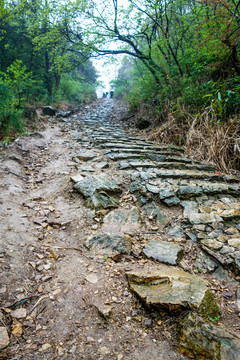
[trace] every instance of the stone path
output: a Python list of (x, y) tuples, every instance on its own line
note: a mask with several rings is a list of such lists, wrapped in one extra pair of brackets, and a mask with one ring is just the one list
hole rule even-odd
[[(209, 275), (220, 280), (231, 281), (237, 286), (240, 273), (240, 185), (237, 177), (219, 172), (212, 164), (193, 161), (186, 156), (183, 149), (173, 145), (161, 146), (148, 142), (143, 138), (135, 136), (110, 123), (107, 115), (112, 111), (110, 102), (106, 111), (105, 106), (92, 116), (88, 114), (82, 118), (79, 124), (81, 131), (72, 133), (73, 138), (78, 141), (80, 157), (77, 151), (75, 159), (81, 180), (76, 178), (74, 187), (87, 199), (85, 205), (100, 212), (104, 209), (113, 210), (107, 214), (102, 212), (99, 225), (94, 228), (97, 235), (90, 240), (106, 255), (111, 249), (114, 257), (118, 249), (120, 254), (129, 254), (129, 243), (123, 236), (138, 237), (145, 245), (140, 244), (136, 255), (143, 255), (158, 262), (173, 265), (179, 265), (182, 269), (194, 273)], [(141, 286), (130, 286), (145, 303), (147, 296), (154, 297), (149, 303), (159, 307), (163, 301), (165, 308), (169, 300), (159, 298), (160, 289), (140, 290)], [(175, 285), (176, 290), (169, 290), (179, 306), (183, 303), (176, 298), (181, 294), (181, 285)], [(182, 339), (182, 343), (196, 355), (201, 355), (201, 350), (195, 350), (195, 344), (186, 344)], [(186, 305), (187, 309), (194, 296), (187, 293)], [(237, 316), (240, 309), (233, 300), (232, 304)], [(240, 348), (238, 344), (232, 354), (234, 359)], [(107, 245), (102, 246), (104, 236), (108, 236)], [(140, 278), (149, 277), (149, 273), (141, 273)], [(116, 235), (120, 236), (118, 248), (115, 239)], [(238, 302), (236, 292), (230, 296)], [(209, 345), (209, 357), (211, 352), (215, 345)], [(236, 327), (240, 329), (237, 324), (239, 320), (236, 316)], [(214, 317), (209, 313), (207, 319)], [(96, 180), (101, 182), (96, 186)], [(85, 191), (87, 186), (90, 193)], [(150, 277), (152, 272), (154, 268), (150, 270)], [(211, 307), (209, 299), (208, 307)]]
[[(162, 235), (174, 239), (187, 239), (193, 243), (198, 243), (203, 250), (216, 260), (216, 264), (232, 268), (236, 275), (240, 275), (240, 203), (239, 199), (240, 189), (240, 184), (237, 177), (218, 172), (213, 164), (194, 162), (185, 156), (183, 149), (172, 145), (166, 146), (157, 146), (144, 140), (127, 133), (120, 128), (111, 125), (107, 118), (107, 114), (99, 109), (99, 113), (91, 117), (87, 114), (80, 122), (81, 132), (76, 132), (72, 134), (79, 144), (79, 153), (84, 155), (80, 156), (76, 153), (75, 161), (82, 164), (77, 165), (79, 175), (83, 177), (74, 187), (86, 197), (91, 199), (85, 204), (96, 209), (118, 207), (118, 201), (121, 191), (127, 194), (129, 202), (142, 211), (149, 221), (147, 226), (148, 230), (153, 232), (165, 228)], [(168, 213), (168, 208), (172, 209), (177, 206), (183, 211), (176, 221), (167, 221)], [(127, 232), (140, 231), (140, 215), (135, 214)], [(84, 193), (85, 183), (92, 187), (91, 194)], [(96, 199), (98, 193), (104, 192), (105, 197), (101, 203), (100, 198)], [(156, 204), (160, 205), (163, 209), (161, 214)], [(101, 183), (95, 186), (95, 179)], [(114, 221), (113, 215), (110, 220), (112, 225)], [(110, 103), (107, 111), (111, 112)], [(126, 218), (121, 221), (127, 224)], [(141, 218), (143, 224), (145, 219)]]
[[(49, 119), (49, 128), (20, 140), (11, 149), (17, 153), (4, 160), (2, 165), (23, 177), (17, 177), (11, 174), (0, 184), (4, 201), (0, 214), (3, 223), (1, 235), (4, 240), (0, 245), (0, 265), (2, 276), (0, 292), (4, 309), (0, 312), (0, 355), (4, 359), (29, 359), (136, 360), (183, 360), (188, 356), (194, 359), (232, 360), (240, 359), (240, 327), (239, 323), (240, 305), (240, 204), (239, 200), (240, 184), (236, 177), (218, 172), (212, 164), (192, 162), (181, 148), (172, 145), (162, 146), (151, 143), (111, 122), (111, 116), (115, 113), (114, 100), (97, 101), (95, 106), (86, 106), (82, 112), (65, 119)], [(9, 307), (17, 299), (26, 299), (29, 294), (34, 295), (25, 302)]]

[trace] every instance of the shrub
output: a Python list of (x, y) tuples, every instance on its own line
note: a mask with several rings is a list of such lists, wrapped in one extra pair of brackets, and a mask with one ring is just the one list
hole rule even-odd
[(94, 87), (87, 83), (83, 82), (80, 80), (75, 80), (70, 76), (72, 75), (64, 75), (61, 80), (60, 84), (59, 89), (56, 94), (55, 98), (56, 102), (67, 101), (71, 103), (79, 103), (88, 102), (94, 99), (96, 96)]

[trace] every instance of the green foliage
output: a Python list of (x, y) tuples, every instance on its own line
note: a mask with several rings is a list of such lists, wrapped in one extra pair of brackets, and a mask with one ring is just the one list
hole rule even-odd
[(88, 102), (94, 99), (95, 97), (95, 91), (94, 87), (80, 80), (75, 80), (69, 75), (64, 75), (61, 81), (59, 89), (56, 94), (56, 101), (59, 102), (63, 101), (63, 100), (67, 101), (71, 103), (79, 103)]
[(11, 129), (14, 129), (18, 131), (22, 130), (23, 126), (22, 117), (22, 109), (17, 106), (16, 105), (18, 101), (17, 100), (14, 96), (10, 87), (8, 83), (0, 80), (0, 135), (10, 134), (9, 133)]
[(2, 83), (4, 83), (8, 84), (10, 91), (13, 95), (13, 99), (17, 100), (17, 104), (13, 104), (17, 107), (20, 107), (24, 101), (29, 100), (29, 98), (31, 91), (35, 84), (34, 80), (32, 78), (32, 73), (28, 72), (27, 71), (25, 64), (24, 66), (21, 60), (16, 60), (7, 68), (6, 73), (0, 73), (0, 74), (2, 78)]
[(128, 93), (128, 81), (125, 79), (117, 78), (119, 79), (112, 80), (110, 83), (111, 86), (114, 90), (114, 97), (117, 99), (123, 99)]
[(2, 134), (9, 133), (11, 129), (19, 131), (23, 130), (22, 112), (23, 114), (23, 103), (29, 98), (29, 94), (34, 83), (32, 78), (32, 74), (26, 71), (26, 66), (22, 65), (22, 61), (16, 60), (7, 68), (6, 73), (1, 72), (0, 75), (0, 130)]
[(224, 81), (225, 82), (217, 81), (215, 82), (211, 80), (204, 85), (204, 89), (205, 95), (202, 97), (207, 107), (210, 108), (219, 119), (223, 119), (239, 111), (240, 107), (240, 76), (235, 76), (234, 78), (230, 78)]
[(219, 321), (220, 320), (220, 316), (218, 316), (220, 315), (216, 316), (213, 318), (209, 317), (209, 321), (214, 322)]

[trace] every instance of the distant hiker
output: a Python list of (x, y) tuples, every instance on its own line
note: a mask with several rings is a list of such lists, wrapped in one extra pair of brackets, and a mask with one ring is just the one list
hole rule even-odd
[(102, 98), (105, 98), (106, 96), (105, 92), (103, 92)]
[(108, 96), (108, 92), (106, 92), (105, 95), (106, 99)]
[(110, 98), (113, 98), (114, 94), (114, 91), (110, 91)]

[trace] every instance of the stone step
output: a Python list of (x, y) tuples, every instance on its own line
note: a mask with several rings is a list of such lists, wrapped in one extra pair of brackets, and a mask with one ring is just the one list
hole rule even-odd
[[(196, 174), (191, 173), (187, 178), (187, 173), (184, 173), (184, 179), (189, 178), (195, 178), (197, 174), (197, 178), (212, 178), (216, 179), (220, 176), (215, 176), (215, 174), (210, 173), (209, 177), (207, 171), (212, 171), (212, 165), (206, 164), (198, 164), (181, 162), (180, 163), (181, 159), (176, 158), (176, 161), (167, 161), (170, 160), (175, 160), (174, 158), (170, 159), (166, 158), (166, 161), (158, 162), (153, 162), (142, 159), (142, 156), (137, 155), (129, 156), (125, 156), (123, 154), (118, 157), (108, 156), (112, 160), (122, 160), (119, 165), (119, 169), (136, 168), (143, 168), (162, 169), (166, 169), (171, 173), (164, 173), (162, 177), (167, 178), (181, 178), (181, 173), (180, 175), (170, 172), (175, 169), (178, 170), (194, 171), (197, 170), (200, 172)], [(140, 158), (142, 160), (135, 161)]]
[[(179, 155), (173, 151), (163, 150), (156, 152), (156, 151), (151, 149), (150, 147), (146, 149), (142, 149), (142, 147), (137, 147), (133, 149), (131, 148), (112, 148), (108, 150), (105, 151), (105, 154), (115, 153), (119, 153), (119, 152), (123, 153), (142, 154), (146, 154), (146, 155), (150, 154), (164, 156), (166, 156)], [(190, 160), (189, 160), (190, 162), (192, 161)]]
[(222, 181), (234, 183), (234, 182), (239, 184), (239, 181), (237, 177), (232, 175), (214, 173), (202, 171), (184, 170), (155, 170), (157, 177), (165, 179), (165, 178), (182, 179), (205, 179), (217, 181)]
[[(149, 151), (149, 150), (158, 152), (167, 151), (172, 154), (175, 152), (179, 152), (183, 154), (184, 150), (180, 148), (180, 149), (174, 147), (170, 145), (168, 146), (164, 146), (158, 147), (160, 146), (154, 146), (153, 144), (145, 143), (134, 142), (133, 144), (132, 142), (124, 143), (121, 139), (121, 142), (114, 142), (106, 143), (107, 140), (110, 140), (108, 139), (104, 139), (104, 140), (100, 147), (102, 148), (113, 149), (113, 151), (117, 152), (118, 150), (116, 149), (125, 149), (120, 151), (122, 151), (131, 149), (135, 150), (144, 150)], [(96, 143), (99, 141), (95, 139)]]

